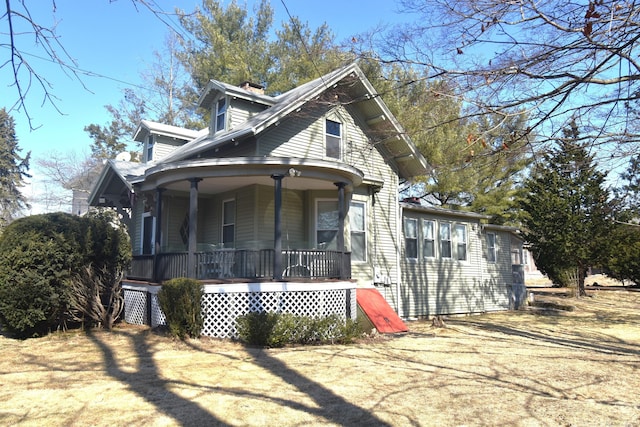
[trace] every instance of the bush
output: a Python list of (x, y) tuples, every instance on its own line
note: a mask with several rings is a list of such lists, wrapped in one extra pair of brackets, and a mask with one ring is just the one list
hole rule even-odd
[(184, 340), (187, 336), (195, 338), (200, 337), (203, 326), (203, 320), (201, 304), (203, 293), (203, 287), (197, 280), (185, 278), (176, 278), (164, 283), (158, 294), (159, 304), (165, 316), (170, 333), (174, 336)]
[(258, 312), (253, 312), (237, 318), (237, 328), (239, 339), (247, 344), (272, 347), (281, 347), (290, 344), (350, 343), (360, 335), (361, 331), (358, 323), (350, 319), (345, 320), (337, 315), (333, 315), (325, 317), (318, 317), (296, 316), (288, 313)]
[(42, 335), (48, 331), (66, 327), (68, 321), (74, 318), (72, 312), (82, 311), (83, 307), (72, 307), (72, 283), (75, 277), (89, 266), (96, 269), (104, 280), (116, 279), (120, 272), (126, 268), (130, 259), (130, 244), (126, 232), (115, 224), (115, 214), (104, 213), (82, 217), (61, 213), (53, 213), (22, 218), (15, 221), (5, 229), (0, 237), (0, 321), (5, 329), (17, 336), (23, 338)]

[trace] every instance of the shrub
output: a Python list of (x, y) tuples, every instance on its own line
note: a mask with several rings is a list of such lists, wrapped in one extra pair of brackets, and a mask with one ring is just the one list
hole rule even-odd
[(201, 304), (203, 293), (203, 287), (197, 280), (185, 278), (176, 278), (164, 283), (158, 294), (159, 304), (165, 316), (168, 328), (172, 335), (184, 340), (187, 336), (194, 338), (200, 337), (203, 326), (203, 320)]
[[(61, 213), (36, 215), (16, 220), (5, 229), (0, 237), (0, 324), (18, 337), (40, 336), (50, 330), (64, 328), (74, 317), (73, 312), (82, 311), (86, 307), (74, 307), (72, 301), (72, 281), (89, 266), (96, 269), (97, 274), (104, 280), (115, 280), (128, 265), (130, 258), (130, 244), (126, 232), (115, 224), (115, 215), (109, 212), (82, 217)], [(101, 301), (111, 300), (111, 296), (100, 294)], [(92, 283), (82, 282), (88, 286)]]
[(237, 318), (237, 328), (239, 339), (247, 344), (272, 347), (280, 347), (289, 344), (350, 343), (362, 333), (359, 324), (351, 319), (344, 319), (337, 315), (333, 315), (325, 317), (318, 317), (298, 316), (286, 313), (260, 312), (253, 312)]

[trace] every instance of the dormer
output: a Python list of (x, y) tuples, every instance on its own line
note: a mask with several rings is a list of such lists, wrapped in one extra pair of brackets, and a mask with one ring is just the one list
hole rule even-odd
[(211, 120), (209, 126), (209, 131), (210, 135), (215, 135), (226, 131), (230, 131), (260, 112), (272, 106), (275, 102), (274, 98), (264, 94), (264, 88), (260, 85), (247, 81), (243, 82), (239, 85), (235, 86), (214, 80), (210, 80), (207, 86), (203, 92), (198, 102), (199, 107), (205, 108), (209, 110), (211, 114)]
[(143, 120), (140, 124), (134, 135), (134, 140), (138, 142), (142, 143), (142, 163), (146, 163), (155, 162), (161, 159), (179, 147), (201, 135), (201, 132), (163, 124), (151, 121)]

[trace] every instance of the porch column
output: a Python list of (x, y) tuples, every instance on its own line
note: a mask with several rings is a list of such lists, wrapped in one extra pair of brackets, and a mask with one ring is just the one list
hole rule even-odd
[(189, 179), (191, 184), (190, 189), (189, 220), (188, 251), (188, 269), (187, 273), (189, 278), (197, 278), (197, 262), (196, 258), (197, 244), (198, 206), (198, 183), (202, 180), (199, 178), (193, 178)]
[(274, 271), (274, 279), (278, 280), (282, 280), (282, 241), (281, 218), (282, 181), (284, 174), (274, 174), (270, 176), (275, 180), (274, 201), (274, 265), (273, 263)]
[(343, 279), (345, 278), (344, 257), (344, 253), (345, 245), (344, 241), (345, 221), (346, 212), (345, 209), (345, 191), (346, 183), (342, 182), (338, 182), (334, 183), (338, 188), (338, 228), (337, 243), (338, 251), (341, 255), (340, 270), (340, 278)]
[(154, 246), (153, 269), (153, 273), (152, 282), (159, 282), (160, 276), (160, 272), (159, 257), (161, 244), (162, 216), (162, 195), (165, 190), (164, 188), (157, 188), (156, 191), (155, 222), (155, 239)]

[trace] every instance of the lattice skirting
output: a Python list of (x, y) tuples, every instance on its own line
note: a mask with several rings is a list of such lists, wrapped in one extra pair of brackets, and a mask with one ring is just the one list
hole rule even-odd
[[(287, 283), (215, 285), (206, 285), (202, 303), (204, 318), (203, 335), (222, 338), (237, 338), (236, 321), (237, 317), (252, 312), (270, 312), (289, 313), (302, 316), (321, 317), (336, 314), (344, 318), (356, 319), (356, 297), (355, 284), (348, 282), (314, 283)], [(149, 324), (153, 327), (166, 324), (166, 320), (159, 306), (157, 295), (160, 287), (156, 286), (132, 284), (123, 284), (125, 302), (124, 321), (134, 324)]]

